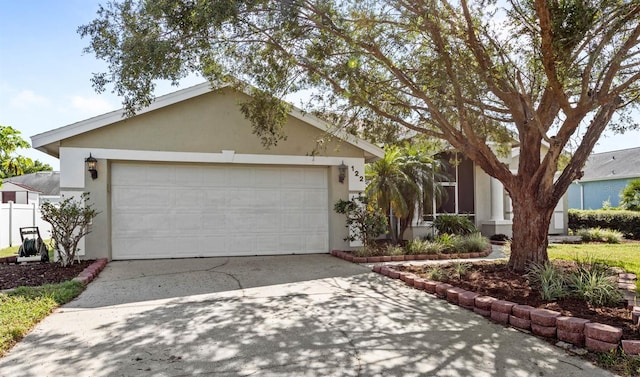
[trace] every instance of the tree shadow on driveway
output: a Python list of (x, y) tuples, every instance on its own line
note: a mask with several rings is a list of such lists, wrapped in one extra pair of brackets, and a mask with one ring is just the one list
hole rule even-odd
[(138, 376), (142, 375), (165, 376), (219, 375), (224, 376), (493, 376), (606, 376), (611, 375), (580, 359), (572, 357), (534, 337), (504, 328), (470, 312), (378, 275), (368, 272), (350, 276), (318, 279), (152, 301), (131, 302), (123, 305), (77, 308), (68, 307), (49, 317), (5, 358), (0, 361), (0, 374), (10, 376)]

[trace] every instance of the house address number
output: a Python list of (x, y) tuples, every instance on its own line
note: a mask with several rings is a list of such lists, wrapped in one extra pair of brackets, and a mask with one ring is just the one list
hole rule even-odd
[(356, 170), (354, 166), (352, 164), (351, 168), (352, 172), (354, 172), (355, 177), (357, 177), (358, 178), (360, 182), (364, 182), (364, 176), (360, 174), (359, 170)]

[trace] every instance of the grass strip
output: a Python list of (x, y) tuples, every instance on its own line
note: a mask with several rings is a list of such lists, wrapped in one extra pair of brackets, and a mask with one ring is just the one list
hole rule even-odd
[[(628, 272), (635, 273), (640, 279), (640, 245), (636, 243), (611, 244), (589, 243), (587, 244), (553, 244), (548, 246), (548, 254), (551, 259), (597, 261), (607, 265), (620, 267)], [(640, 292), (640, 280), (638, 280), (637, 285)]]
[(4, 355), (14, 344), (20, 340), (40, 321), (50, 314), (53, 309), (70, 301), (81, 293), (84, 289), (84, 285), (75, 281), (69, 281), (61, 283), (44, 285), (37, 287), (20, 287), (8, 293), (0, 294), (0, 356)]

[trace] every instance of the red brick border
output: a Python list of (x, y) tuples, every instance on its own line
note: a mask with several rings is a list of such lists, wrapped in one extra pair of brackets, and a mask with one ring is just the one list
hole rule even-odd
[[(605, 352), (617, 348), (621, 341), (625, 354), (634, 355), (640, 354), (640, 341), (634, 340), (621, 340), (622, 334), (622, 329), (590, 321), (582, 318), (562, 316), (560, 312), (544, 309), (537, 309), (527, 305), (522, 305), (488, 296), (482, 296), (477, 293), (465, 290), (446, 283), (427, 280), (420, 278), (413, 274), (405, 274), (388, 265), (383, 266), (375, 265), (372, 271), (395, 278), (402, 278), (408, 285), (435, 295), (440, 298), (450, 301), (485, 317), (490, 317), (493, 321), (521, 329), (530, 330), (536, 335), (548, 338), (554, 338), (580, 346), (585, 346), (591, 352)], [(628, 273), (625, 278), (630, 278)]]
[(377, 263), (393, 261), (396, 262), (416, 260), (435, 260), (458, 259), (469, 259), (487, 257), (492, 251), (491, 245), (485, 251), (477, 253), (447, 254), (423, 254), (413, 255), (409, 254), (405, 255), (385, 256), (361, 257), (357, 257), (348, 252), (337, 250), (332, 250), (330, 254), (335, 257), (354, 263), (362, 264), (363, 263)]
[(107, 265), (108, 261), (106, 258), (102, 258), (95, 261), (87, 267), (82, 271), (80, 273), (77, 278), (71, 279), (74, 281), (78, 281), (85, 285), (89, 284), (93, 280), (95, 279), (104, 268)]

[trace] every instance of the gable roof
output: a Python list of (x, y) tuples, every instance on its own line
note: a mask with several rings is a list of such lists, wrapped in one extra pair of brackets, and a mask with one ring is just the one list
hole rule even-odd
[[(59, 157), (59, 141), (106, 126), (125, 119), (124, 109), (120, 109), (32, 136), (32, 147), (55, 157)], [(208, 93), (229, 87), (228, 83), (214, 88), (208, 81), (194, 86), (183, 89), (158, 97), (147, 107), (137, 112), (136, 116), (178, 103)], [(382, 149), (366, 141), (341, 131), (331, 133), (335, 136), (364, 151), (367, 161), (380, 158), (385, 154)], [(321, 119), (292, 106), (289, 115), (323, 131), (328, 133), (327, 123)]]
[[(0, 189), (0, 191), (19, 191), (36, 192), (40, 192), (40, 191), (34, 188), (30, 187), (26, 185), (15, 182), (9, 182), (5, 181)], [(16, 188), (23, 189), (21, 190), (16, 190)]]
[(52, 171), (44, 171), (8, 178), (3, 181), (6, 183), (12, 183), (14, 184), (28, 187), (32, 189), (31, 191), (38, 191), (47, 196), (56, 196), (60, 194), (60, 173)]
[(636, 178), (640, 177), (640, 147), (593, 154), (588, 159), (583, 169), (584, 175), (579, 181), (582, 182), (591, 181), (619, 179)]

